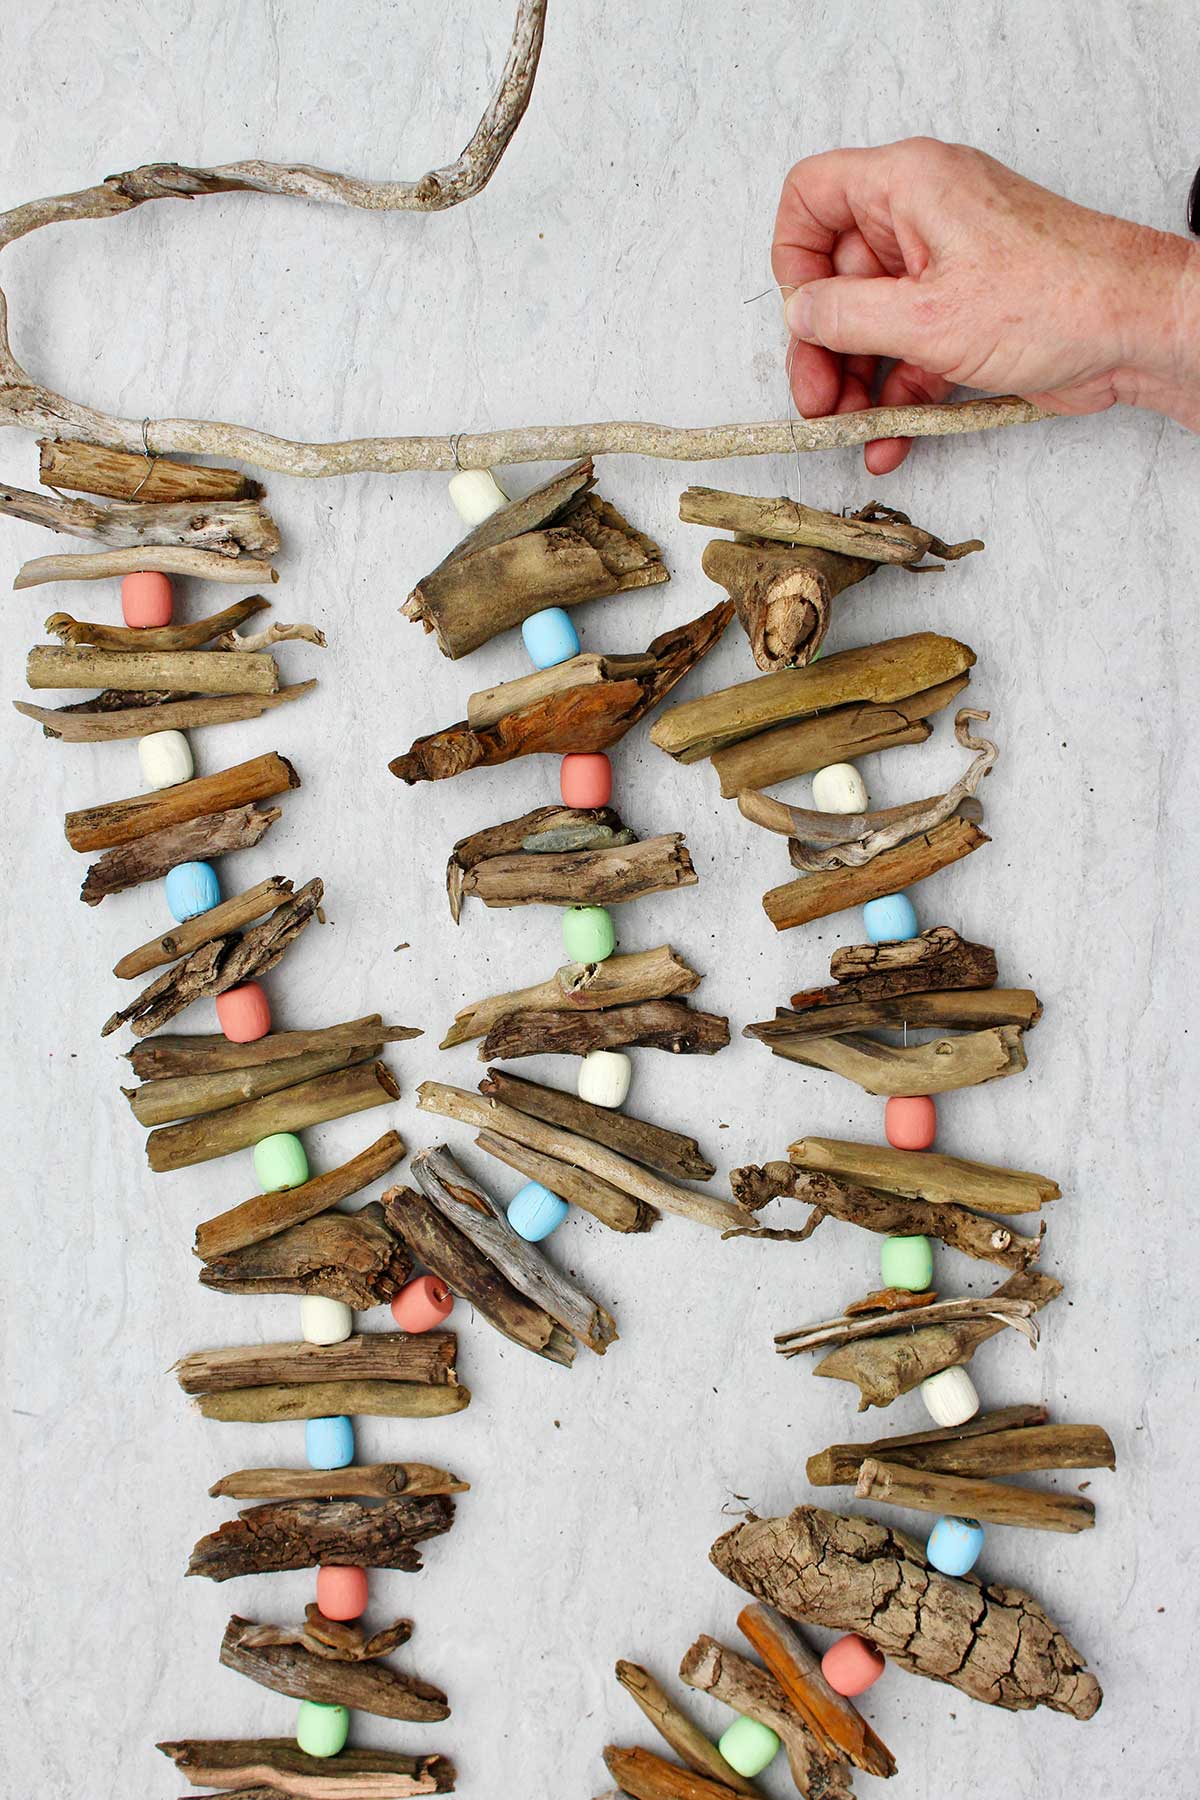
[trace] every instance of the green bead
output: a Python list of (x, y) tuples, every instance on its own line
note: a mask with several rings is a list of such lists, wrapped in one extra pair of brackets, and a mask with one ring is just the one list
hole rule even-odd
[(885, 1287), (897, 1288), (917, 1292), (924, 1292), (930, 1287), (933, 1271), (933, 1259), (931, 1241), (923, 1235), (891, 1236), (884, 1239), (881, 1248), (881, 1273)]
[(347, 1741), (349, 1726), (349, 1711), (345, 1706), (304, 1700), (299, 1705), (296, 1726), (296, 1740), (298, 1747), (309, 1755), (322, 1758), (334, 1756), (343, 1749)]
[(253, 1157), (256, 1176), (264, 1193), (293, 1188), (305, 1183), (309, 1177), (308, 1163), (304, 1147), (299, 1138), (291, 1133), (277, 1133), (264, 1138), (254, 1148)]
[(615, 945), (615, 932), (611, 916), (605, 908), (600, 906), (581, 906), (571, 908), (564, 913), (562, 927), (564, 947), (570, 960), (577, 963), (599, 963), (612, 955)]
[(746, 1778), (752, 1778), (764, 1770), (773, 1759), (780, 1746), (780, 1739), (770, 1728), (748, 1717), (738, 1716), (722, 1735), (717, 1746), (722, 1757), (736, 1773)]

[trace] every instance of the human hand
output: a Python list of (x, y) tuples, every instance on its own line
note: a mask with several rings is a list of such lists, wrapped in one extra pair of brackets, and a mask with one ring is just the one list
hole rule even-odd
[[(941, 402), (956, 382), (996, 392), (1014, 391), (1054, 412), (1089, 413), (1121, 401), (1149, 406), (1200, 430), (1200, 254), (1186, 240), (1084, 208), (1023, 178), (980, 151), (927, 139), (911, 139), (879, 148), (838, 150), (804, 159), (786, 177), (776, 219), (771, 266), (785, 297), (791, 389), (799, 412), (809, 417), (868, 408), (883, 357), (897, 359), (879, 384), (878, 405)], [(878, 476), (899, 466), (912, 440), (879, 440), (864, 449), (867, 469)]]

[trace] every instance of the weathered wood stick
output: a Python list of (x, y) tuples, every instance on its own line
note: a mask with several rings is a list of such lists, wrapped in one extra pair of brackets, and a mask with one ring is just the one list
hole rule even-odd
[(312, 1052), (301, 1057), (211, 1075), (174, 1077), (147, 1083), (136, 1089), (122, 1089), (139, 1124), (149, 1127), (212, 1113), (234, 1104), (268, 1095), (318, 1075), (330, 1073), (379, 1056), (383, 1045), (376, 1041), (366, 1045)]
[[(782, 1355), (790, 1357), (834, 1343), (849, 1343), (888, 1335), (908, 1329), (914, 1322), (893, 1312), (862, 1314), (845, 1314), (833, 1319), (775, 1334), (774, 1343)], [(1032, 1344), (1036, 1342), (1036, 1328), (1027, 1324), (1037, 1307), (1031, 1300), (998, 1298), (994, 1296), (966, 1296), (924, 1305), (918, 1322), (921, 1328), (990, 1319), (1022, 1332)]]
[(275, 875), (185, 922), (175, 924), (171, 930), (128, 953), (114, 966), (113, 973), (119, 978), (130, 979), (188, 955), (197, 948), (266, 915), (293, 894), (293, 885), (290, 879)]
[(383, 1062), (361, 1064), (201, 1118), (151, 1131), (146, 1146), (149, 1167), (157, 1173), (180, 1169), (252, 1146), (266, 1136), (281, 1132), (293, 1132), (399, 1099), (400, 1088)]
[(772, 1674), (704, 1634), (685, 1653), (679, 1672), (684, 1684), (711, 1695), (733, 1709), (738, 1715), (752, 1718), (775, 1733), (783, 1746), (794, 1785), (802, 1796), (818, 1794), (829, 1800), (853, 1800), (852, 1778), (848, 1766), (838, 1752), (828, 1752)]
[(527, 847), (531, 839), (542, 839), (555, 831), (584, 831), (590, 836), (610, 829), (614, 835), (622, 828), (619, 816), (610, 807), (584, 810), (551, 805), (534, 809), (516, 818), (468, 835), (455, 844), (447, 864), (446, 882), (451, 914), (457, 924), (460, 917), (464, 895), (463, 885), (466, 874), (476, 863), (492, 856), (512, 853)]
[(373, 1201), (352, 1214), (330, 1209), (254, 1243), (212, 1257), (200, 1271), (199, 1282), (214, 1291), (241, 1294), (315, 1294), (342, 1302), (359, 1311), (390, 1301), (413, 1273), (413, 1260), (407, 1248), (386, 1223), (382, 1206)]
[(667, 1744), (693, 1772), (718, 1782), (749, 1800), (757, 1800), (761, 1790), (731, 1767), (713, 1744), (677, 1705), (649, 1672), (642, 1665), (619, 1659), (615, 1666), (616, 1680), (631, 1697)]
[(45, 486), (125, 499), (137, 497), (146, 502), (229, 501), (260, 497), (262, 489), (237, 469), (186, 463), (157, 455), (148, 457), (77, 440), (47, 438), (40, 440), (40, 478)]
[(970, 821), (954, 815), (932, 830), (878, 856), (866, 866), (814, 873), (770, 890), (763, 897), (763, 907), (776, 930), (783, 931), (905, 889), (948, 866), (992, 840)]
[(848, 557), (860, 557), (876, 563), (916, 565), (928, 554), (953, 561), (985, 547), (979, 539), (949, 545), (934, 534), (913, 525), (904, 515), (872, 502), (857, 513), (841, 514), (820, 511), (785, 497), (763, 498), (692, 485), (680, 495), (679, 518), (684, 522), (733, 531), (788, 544), (810, 545)]
[(259, 1194), (196, 1227), (194, 1253), (207, 1262), (266, 1239), (319, 1215), (379, 1179), (403, 1159), (406, 1152), (405, 1142), (396, 1131), (389, 1131), (342, 1166), (314, 1177), (296, 1187)]
[(663, 1175), (686, 1180), (705, 1181), (715, 1175), (715, 1165), (703, 1155), (695, 1139), (626, 1113), (586, 1102), (569, 1093), (493, 1067), (479, 1082), (480, 1093), (494, 1098), (523, 1113), (603, 1145)]
[(1014, 1527), (1075, 1533), (1095, 1527), (1095, 1504), (1081, 1496), (1011, 1486), (1004, 1483), (917, 1470), (868, 1458), (860, 1469), (855, 1490), (856, 1498), (873, 1499), (892, 1505)]
[(274, 751), (220, 772), (147, 793), (67, 813), (64, 832), (71, 847), (80, 852), (117, 848), (179, 824), (271, 797), (300, 786), (300, 779), (292, 763)]
[(487, 1034), (492, 1025), (512, 1014), (570, 1009), (583, 1011), (626, 1005), (695, 991), (702, 977), (670, 946), (665, 944), (643, 952), (611, 956), (604, 961), (590, 964), (568, 963), (547, 980), (534, 986), (488, 997), (460, 1009), (439, 1048), (445, 1049)]
[(952, 1579), (930, 1567), (911, 1537), (863, 1517), (849, 1518), (805, 1505), (783, 1518), (745, 1520), (716, 1541), (709, 1558), (728, 1579), (791, 1618), (832, 1629), (859, 1632), (902, 1668), (945, 1682), (976, 1699), (1016, 1711), (1044, 1705), (1082, 1720), (1093, 1716), (1103, 1696), (1095, 1677), (1085, 1670), (1084, 1659), (1033, 1599), (1015, 1587), (981, 1582), (974, 1574)]
[(615, 655), (581, 653), (561, 663), (471, 694), (467, 704), (467, 722), (472, 730), (480, 730), (496, 723), (507, 714), (570, 688), (597, 684), (605, 681), (635, 678), (654, 673), (654, 659), (647, 654)]
[(565, 1011), (517, 1013), (501, 1019), (491, 1026), (476, 1053), (482, 1062), (543, 1054), (585, 1055), (594, 1049), (636, 1046), (651, 1047), (676, 1053), (713, 1055), (729, 1044), (729, 1019), (694, 1009), (684, 1001), (669, 999), (586, 1012)]
[(848, 1698), (833, 1691), (824, 1677), (819, 1658), (792, 1624), (769, 1608), (754, 1602), (740, 1611), (737, 1622), (742, 1633), (756, 1650), (792, 1707), (801, 1717), (828, 1757), (843, 1757), (856, 1767), (881, 1778), (890, 1778), (898, 1769), (892, 1754)]
[(42, 725), (45, 737), (68, 742), (100, 742), (136, 738), (168, 729), (187, 730), (215, 724), (253, 719), (274, 708), (285, 705), (311, 691), (317, 684), (316, 679), (281, 688), (275, 693), (190, 698), (116, 710), (46, 709), (18, 701), (12, 702), (16, 711)]
[(714, 540), (707, 545), (700, 561), (705, 575), (724, 588), (735, 605), (758, 669), (770, 671), (811, 663), (822, 646), (831, 620), (833, 599), (876, 571), (877, 563), (836, 554), (817, 548), (787, 547), (752, 536), (735, 541)]
[(278, 668), (273, 658), (262, 653), (207, 650), (147, 651), (101, 649), (90, 645), (36, 645), (29, 651), (26, 666), (27, 685), (34, 689), (110, 689), (118, 691), (150, 691), (196, 695), (274, 694), (279, 688)]
[(164, 876), (178, 863), (191, 860), (209, 860), (230, 851), (252, 847), (282, 815), (278, 806), (260, 810), (250, 804), (208, 814), (152, 833), (132, 843), (107, 852), (89, 866), (80, 890), (81, 901), (95, 907), (107, 896)]
[(209, 617), (183, 624), (133, 628), (79, 620), (64, 611), (53, 614), (45, 621), (44, 630), (65, 644), (78, 646), (89, 645), (106, 651), (175, 652), (197, 650), (223, 634), (232, 632), (249, 619), (270, 608), (271, 603), (262, 596), (256, 595), (242, 600)]
[(416, 1497), (469, 1491), (470, 1484), (448, 1472), (424, 1463), (384, 1463), (376, 1464), (354, 1464), (334, 1470), (267, 1468), (239, 1470), (219, 1479), (208, 1490), (209, 1496), (241, 1499), (260, 1498), (283, 1499), (357, 1497), (371, 1498)]
[[(834, 1445), (808, 1459), (807, 1474), (812, 1485), (854, 1485), (865, 1462), (876, 1458), (890, 1465), (954, 1476), (987, 1477), (1052, 1469), (1115, 1467), (1115, 1452), (1109, 1435), (1100, 1426), (1036, 1422), (1007, 1426), (1002, 1415), (986, 1415), (990, 1428), (967, 1435), (962, 1428), (951, 1428), (943, 1434), (914, 1434), (909, 1438), (886, 1438), (862, 1445)], [(1045, 1408), (1011, 1408), (1009, 1414), (1040, 1413), (1044, 1420)]]
[(896, 1046), (855, 1032), (833, 1037), (766, 1039), (773, 1053), (783, 1059), (833, 1072), (875, 1095), (930, 1095), (967, 1088), (1024, 1071), (1027, 1065), (1021, 1026), (1006, 1025), (922, 1044)]
[(934, 1152), (915, 1152), (824, 1138), (807, 1138), (789, 1146), (789, 1157), (794, 1165), (850, 1179), (876, 1189), (937, 1204), (952, 1200), (974, 1209), (1011, 1215), (1034, 1212), (1062, 1195), (1058, 1184), (1047, 1177), (1027, 1171), (971, 1162)]
[(314, 1655), (298, 1644), (256, 1643), (259, 1625), (234, 1615), (227, 1625), (220, 1649), (220, 1663), (264, 1687), (294, 1698), (326, 1704), (339, 1704), (379, 1716), (400, 1720), (435, 1722), (447, 1718), (451, 1712), (444, 1693), (435, 1686), (376, 1662), (342, 1662)]
[(603, 1752), (605, 1763), (618, 1785), (618, 1795), (625, 1800), (727, 1800), (733, 1790), (724, 1783), (671, 1763), (647, 1750), (608, 1745)]
[(195, 1076), (251, 1067), (294, 1058), (334, 1047), (348, 1048), (378, 1041), (397, 1042), (423, 1035), (418, 1028), (382, 1025), (381, 1015), (376, 1013), (327, 1027), (271, 1033), (249, 1043), (237, 1044), (219, 1034), (165, 1034), (133, 1046), (126, 1056), (139, 1078), (146, 1080), (177, 1076)]
[(326, 1562), (363, 1567), (386, 1567), (412, 1571), (421, 1568), (419, 1543), (450, 1530), (454, 1517), (454, 1501), (447, 1496), (393, 1499), (367, 1505), (351, 1501), (279, 1501), (247, 1509), (196, 1543), (187, 1572), (220, 1581), (240, 1575), (305, 1568)]
[(976, 1029), (989, 1026), (1013, 1025), (1028, 1029), (1039, 1023), (1043, 1008), (1032, 990), (989, 988), (954, 989), (946, 992), (919, 992), (884, 998), (856, 998), (856, 984), (814, 991), (828, 999), (816, 999), (802, 994), (795, 997), (809, 1003), (792, 1012), (780, 1009), (773, 1019), (745, 1026), (742, 1034), (775, 1046), (814, 1037), (827, 1037), (869, 1029), (934, 1028)]
[(587, 1172), (489, 1131), (480, 1133), (475, 1139), (476, 1147), (531, 1179), (539, 1181), (563, 1199), (589, 1213), (611, 1229), (627, 1233), (648, 1232), (661, 1216), (657, 1209)]
[(272, 1385), (297, 1385), (314, 1381), (371, 1380), (456, 1385), (457, 1336), (452, 1330), (415, 1334), (391, 1331), (354, 1335), (334, 1345), (293, 1342), (244, 1345), (190, 1353), (177, 1361), (172, 1371), (185, 1394), (196, 1395)]
[(148, 546), (141, 548), (70, 554), (52, 554), (25, 561), (12, 585), (15, 591), (50, 583), (114, 578), (141, 571), (157, 571), (183, 577), (244, 585), (261, 582), (278, 582), (278, 575), (269, 561), (252, 555), (233, 556), (200, 549)]
[(235, 557), (247, 552), (273, 555), (280, 547), (280, 534), (274, 521), (258, 499), (215, 504), (118, 502), (105, 507), (89, 501), (0, 486), (0, 512), (63, 534), (94, 539), (116, 548), (139, 548), (147, 546), (180, 546)]
[(314, 1601), (306, 1604), (304, 1624), (291, 1626), (267, 1624), (252, 1626), (247, 1641), (255, 1648), (279, 1646), (297, 1646), (312, 1656), (329, 1662), (343, 1664), (361, 1664), (382, 1658), (411, 1639), (414, 1628), (412, 1620), (400, 1618), (368, 1635), (361, 1623), (328, 1620)]
[(309, 1756), (298, 1748), (293, 1737), (288, 1739), (196, 1740), (157, 1744), (193, 1786), (238, 1790), (231, 1800), (259, 1800), (259, 1795), (289, 1794), (307, 1800), (402, 1800), (406, 1796), (453, 1792), (455, 1777), (454, 1765), (441, 1755), (411, 1755), (358, 1748), (345, 1749), (332, 1757)]
[(489, 908), (506, 908), (537, 904), (570, 905), (609, 905), (696, 884), (698, 880), (682, 833), (671, 833), (613, 848), (559, 853), (518, 853), (493, 857), (476, 863), (464, 877), (463, 893), (478, 897)]
[[(970, 1440), (1009, 1431), (1041, 1427), (1048, 1420), (1048, 1407), (1041, 1403), (1013, 1405), (978, 1414), (961, 1425), (949, 1427), (932, 1427), (908, 1434), (896, 1434), (862, 1443), (835, 1444), (809, 1458), (805, 1469), (814, 1485), (851, 1485), (856, 1481), (858, 1469), (867, 1456), (880, 1455), (889, 1461), (906, 1462), (910, 1452), (919, 1458), (927, 1449), (932, 1458)], [(918, 1461), (910, 1465), (938, 1468), (942, 1465), (933, 1459), (928, 1464)]]
[(378, 1416), (408, 1418), (434, 1418), (455, 1414), (470, 1405), (471, 1391), (463, 1385), (434, 1385), (420, 1382), (364, 1379), (255, 1386), (199, 1395), (195, 1403), (198, 1412), (214, 1421), (268, 1423), (344, 1415)]

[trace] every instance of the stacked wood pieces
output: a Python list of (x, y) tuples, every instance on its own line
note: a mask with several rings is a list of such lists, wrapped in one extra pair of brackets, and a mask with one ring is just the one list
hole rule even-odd
[(264, 1687), (298, 1699), (349, 1707), (385, 1718), (426, 1723), (444, 1720), (451, 1713), (444, 1691), (379, 1660), (412, 1636), (412, 1622), (402, 1618), (368, 1637), (361, 1624), (329, 1621), (310, 1603), (303, 1626), (260, 1624), (235, 1616), (229, 1620), (221, 1645), (220, 1662)]
[(455, 1364), (457, 1337), (445, 1331), (414, 1335), (397, 1332), (356, 1334), (333, 1346), (302, 1342), (240, 1346), (188, 1354), (174, 1368), (183, 1391), (196, 1397), (199, 1410), (206, 1417), (223, 1421), (261, 1423), (356, 1414), (413, 1418), (438, 1417), (463, 1410), (470, 1402), (470, 1391), (459, 1384)]
[(447, 884), (456, 921), (464, 898), (474, 895), (493, 909), (528, 905), (614, 904), (693, 884), (698, 881), (681, 832), (639, 841), (610, 808), (581, 811), (564, 807), (546, 807), (473, 833), (455, 845), (448, 863)]

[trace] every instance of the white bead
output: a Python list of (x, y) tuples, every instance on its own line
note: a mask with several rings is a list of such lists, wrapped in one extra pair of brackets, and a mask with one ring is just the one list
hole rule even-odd
[(463, 522), (470, 527), (474, 527), (508, 504), (508, 500), (489, 469), (457, 471), (450, 479), (448, 486), (450, 499)]
[(145, 786), (153, 790), (163, 789), (190, 780), (194, 772), (193, 758), (188, 740), (181, 731), (168, 730), (146, 735), (138, 741), (138, 754), (142, 779)]
[(821, 768), (813, 775), (812, 792), (814, 808), (824, 813), (851, 814), (867, 811), (869, 803), (865, 782), (855, 766), (847, 762)]
[(956, 1365), (942, 1370), (924, 1379), (920, 1385), (920, 1392), (929, 1415), (938, 1427), (953, 1427), (964, 1424), (976, 1415), (980, 1407), (980, 1401), (972, 1379), (964, 1367)]
[(326, 1345), (342, 1342), (351, 1335), (353, 1328), (353, 1311), (346, 1303), (318, 1295), (304, 1295), (299, 1303), (302, 1335), (305, 1342)]
[(622, 1105), (629, 1091), (632, 1072), (632, 1059), (624, 1053), (600, 1049), (589, 1053), (581, 1059), (577, 1080), (577, 1092), (580, 1099), (608, 1108), (617, 1108)]

